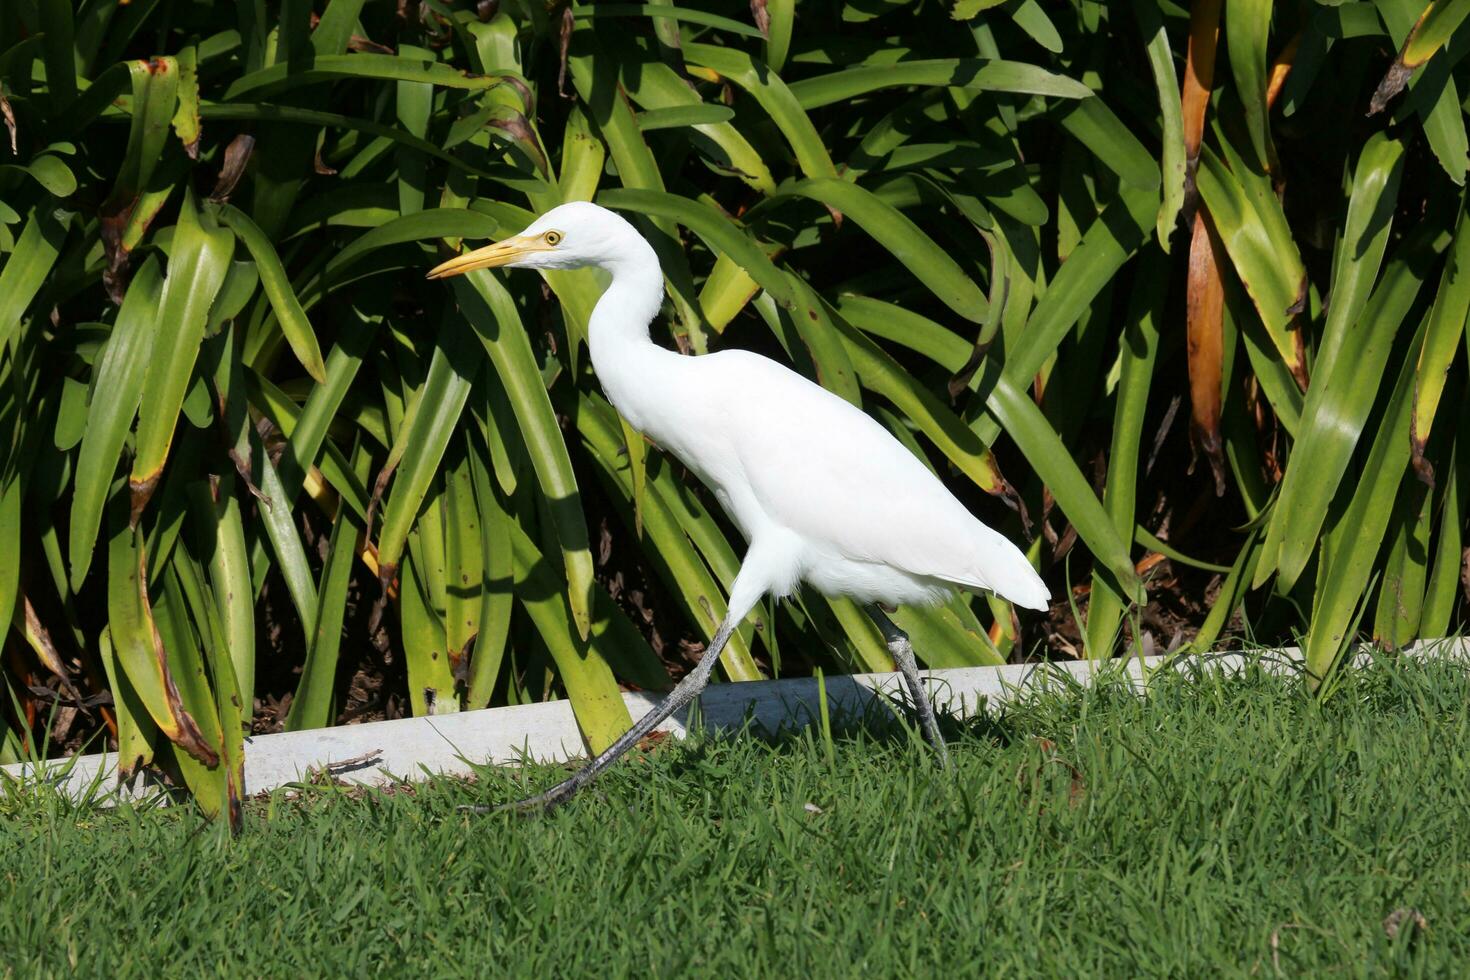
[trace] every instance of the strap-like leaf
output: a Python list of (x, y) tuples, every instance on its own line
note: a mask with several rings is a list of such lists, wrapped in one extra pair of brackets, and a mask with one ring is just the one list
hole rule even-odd
[(810, 110), (887, 88), (905, 86), (944, 86), (976, 91), (1002, 92), (1087, 100), (1093, 96), (1092, 91), (1081, 83), (1024, 62), (977, 59), (938, 59), (858, 66), (792, 83), (789, 89), (802, 109)]
[(0, 273), (0, 349), (7, 347), (18, 330), (26, 310), (51, 273), (66, 234), (65, 226), (48, 205), (37, 205), (30, 213), (20, 238)]
[(79, 591), (90, 567), (94, 545), (114, 473), (141, 398), (143, 382), (160, 324), (158, 307), (163, 281), (157, 261), (151, 258), (138, 271), (130, 285), (122, 307), (96, 367), (94, 393), (88, 410), (87, 423), (77, 460), (70, 520), (69, 561), (72, 589)]
[(510, 402), (540, 487), (546, 496), (563, 555), (570, 605), (578, 634), (585, 639), (591, 628), (593, 566), (580, 499), (568, 454), (518, 314), (505, 288), (487, 271), (481, 270), (453, 280), (455, 295), (461, 311), (480, 338)]
[(303, 367), (318, 382), (326, 382), (325, 368), (313, 327), (297, 299), (282, 263), (269, 238), (245, 213), (229, 205), (224, 205), (218, 209), (219, 220), (233, 231), (252, 256), (259, 272), (262, 288), (269, 299), (285, 336)]
[(202, 225), (190, 195), (186, 196), (175, 235), (159, 307), (159, 319), (170, 328), (169, 343), (160, 347), (150, 359), (144, 379), (137, 437), (137, 449), (130, 478), (134, 524), (153, 493), (167, 457), (182, 404), (192, 376), (210, 306), (223, 281), (234, 247), (234, 236), (224, 229)]

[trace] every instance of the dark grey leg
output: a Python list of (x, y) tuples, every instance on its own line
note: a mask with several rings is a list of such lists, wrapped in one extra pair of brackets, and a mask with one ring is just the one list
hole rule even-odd
[(946, 746), (939, 730), (933, 706), (922, 683), (909, 637), (890, 620), (880, 607), (872, 605), (865, 609), (882, 632), (887, 647), (903, 675), (918, 715), (925, 738), (936, 751), (941, 768), (950, 769), (950, 761)]
[(680, 681), (661, 702), (608, 748), (567, 779), (545, 792), (501, 807), (464, 807), (468, 812), (483, 813), (512, 809), (517, 810), (549, 809), (563, 803), (634, 746), (665, 719), (694, 700), (706, 684), (714, 667), (738, 620), (727, 618), (721, 625), (693, 671)]

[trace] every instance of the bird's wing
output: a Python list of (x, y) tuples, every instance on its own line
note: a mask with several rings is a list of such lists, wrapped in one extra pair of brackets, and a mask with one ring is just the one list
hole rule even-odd
[(928, 468), (874, 419), (848, 402), (773, 361), (753, 354), (733, 351), (698, 359), (724, 362), (719, 373), (726, 379), (718, 423), (726, 432), (761, 508), (777, 523), (798, 532), (813, 544), (847, 559), (892, 565), (905, 571), (991, 591), (1031, 608), (1044, 608), (1048, 590), (1016, 546), (972, 516)]

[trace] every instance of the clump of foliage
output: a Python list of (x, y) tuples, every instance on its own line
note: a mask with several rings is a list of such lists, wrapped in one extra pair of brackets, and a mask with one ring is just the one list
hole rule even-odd
[[(208, 810), (231, 810), (240, 793), (241, 733), (267, 695), (287, 728), (323, 726), (341, 717), (371, 661), (420, 714), (566, 695), (595, 750), (628, 724), (618, 683), (660, 687), (677, 656), (649, 645), (651, 617), (695, 638), (713, 633), (743, 543), (691, 478), (617, 419), (586, 363), (586, 319), (601, 287), (592, 271), (426, 283), (421, 273), (462, 242), (502, 237), (563, 200), (592, 199), (630, 216), (655, 245), (668, 280), (667, 343), (697, 353), (728, 344), (765, 349), (876, 415), (988, 519), (1022, 541), (1061, 599), (1048, 620), (1024, 624), (1003, 601), (968, 597), (899, 618), (931, 666), (999, 663), (1044, 639), (1099, 658), (1155, 633), (1165, 611), (1197, 649), (1248, 623), (1264, 639), (1305, 632), (1312, 688), (1324, 685), (1360, 627), (1390, 646), (1447, 632), (1457, 616), (1466, 492), (1463, 347), (1470, 234), (1463, 220), (1465, 7), (1417, 0), (1277, 5), (1262, 0), (1096, 3), (761, 0), (734, 11), (723, 5), (203, 0), (14, 0), (0, 18), (0, 607), (9, 615), (0, 760), (36, 751), (52, 704), (116, 742), (126, 769), (154, 761), (175, 768)], [(852, 604), (807, 594), (745, 625), (721, 664), (732, 680), (822, 663), (844, 669), (892, 669), (878, 634)]]

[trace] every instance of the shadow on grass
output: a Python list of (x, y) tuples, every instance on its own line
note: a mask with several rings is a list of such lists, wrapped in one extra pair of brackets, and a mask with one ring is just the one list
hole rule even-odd
[[(1463, 691), (1464, 664), (1448, 660), (1410, 658), (1381, 653), (1364, 654), (1360, 668), (1349, 672), (1336, 696), (1323, 702), (1306, 694), (1299, 662), (1264, 651), (1245, 651), (1246, 659), (1217, 670), (1222, 658), (1153, 667), (1141, 681), (1122, 670), (1108, 671), (1085, 684), (1065, 673), (1052, 674), (1046, 683), (1009, 692), (1003, 700), (982, 700), (968, 718), (939, 711), (940, 730), (951, 749), (1004, 752), (1022, 742), (1065, 742), (1075, 730), (1095, 725), (1097, 716), (1111, 717), (1135, 732), (1167, 729), (1186, 717), (1211, 718), (1226, 732), (1244, 715), (1264, 712), (1288, 729), (1325, 730), (1335, 739), (1347, 738), (1365, 710), (1382, 715), (1444, 716), (1459, 710), (1455, 692)], [(656, 744), (631, 754), (582, 793), (588, 799), (608, 798), (597, 786), (622, 781), (639, 760), (653, 762), (660, 780), (719, 778), (717, 759), (740, 741), (759, 742), (776, 759), (823, 758), (834, 770), (842, 757), (872, 757), (875, 749), (886, 765), (937, 769), (910, 702), (893, 691), (875, 692), (843, 677), (826, 679), (826, 714), (804, 697), (788, 705), (782, 723), (764, 725), (749, 709), (743, 722), (714, 724), (694, 713), (686, 720), (691, 734), (676, 746)], [(481, 768), (483, 786), (498, 804), (548, 787), (581, 765), (528, 762), (513, 770), (502, 767)]]
[[(829, 766), (838, 768), (840, 758), (881, 756), (893, 763), (944, 774), (932, 749), (923, 738), (917, 713), (908, 698), (897, 698), (862, 687), (846, 677), (826, 678), (830, 709), (825, 715), (798, 701), (788, 718), (776, 726), (764, 724), (748, 710), (742, 725), (706, 725), (696, 705), (687, 718), (688, 735), (680, 740), (664, 734), (646, 741), (578, 794), (576, 801), (609, 800), (599, 788), (622, 782), (642, 762), (653, 762), (661, 780), (697, 782), (710, 779), (721, 758), (744, 743), (759, 743), (775, 761), (825, 757)], [(585, 759), (563, 764), (523, 760), (513, 767), (472, 765), (481, 784), (489, 790), (483, 802), (496, 806), (546, 789), (586, 763)], [(1002, 750), (1022, 736), (1008, 716), (1006, 703), (995, 706), (983, 701), (974, 714), (964, 718), (942, 710), (937, 717), (944, 740), (950, 747), (979, 744)], [(731, 771), (726, 778), (735, 779), (749, 774)]]

